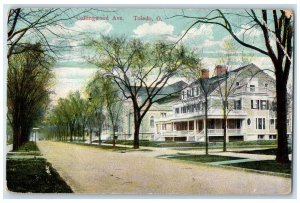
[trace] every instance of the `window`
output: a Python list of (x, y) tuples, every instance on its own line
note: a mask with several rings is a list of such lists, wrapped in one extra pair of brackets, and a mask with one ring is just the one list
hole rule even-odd
[(215, 124), (214, 126), (215, 122), (214, 124), (214, 119), (211, 119), (209, 123), (209, 127), (210, 129), (214, 129), (214, 128)]
[(247, 123), (249, 125), (251, 125), (251, 120), (252, 119), (248, 118)]
[(187, 111), (187, 107), (185, 106), (183, 107), (182, 108), (182, 113), (186, 113)]
[(150, 119), (150, 127), (153, 128), (154, 128), (154, 116), (151, 116)]
[(256, 118), (256, 129), (265, 129), (265, 118)]
[(277, 111), (277, 103), (274, 101), (272, 101), (270, 108), (270, 110), (275, 111)]
[(194, 92), (195, 94), (194, 89), (195, 88), (192, 88), (191, 91), (191, 96), (194, 97)]
[(185, 99), (186, 92), (184, 91), (182, 91), (182, 99)]
[(275, 129), (277, 129), (277, 119), (270, 119), (270, 128)]
[(191, 112), (190, 111), (190, 105), (189, 105), (185, 108), (187, 109), (187, 113)]
[(268, 86), (268, 83), (265, 83), (265, 88), (269, 87)]
[(259, 100), (251, 100), (251, 109), (259, 109)]
[(269, 135), (269, 139), (271, 140), (275, 140), (276, 139), (276, 135)]
[(161, 113), (161, 117), (164, 118), (166, 117), (166, 113)]
[(241, 120), (237, 119), (236, 122), (236, 129), (241, 129)]
[(187, 90), (187, 97), (188, 99), (191, 95), (191, 90)]
[(175, 108), (175, 114), (179, 114), (179, 108)]
[(198, 96), (200, 93), (200, 88), (198, 86), (196, 89), (196, 95)]
[(255, 92), (255, 85), (250, 85), (250, 92)]
[(264, 135), (258, 135), (258, 140), (263, 140), (264, 139)]
[(242, 106), (241, 103), (241, 99), (239, 100), (235, 100), (234, 103), (234, 109), (237, 110), (241, 110)]
[(261, 110), (267, 110), (268, 108), (268, 101), (266, 100), (262, 100), (260, 101), (261, 103)]
[(239, 82), (236, 82), (236, 86), (239, 86), (240, 85)]
[(162, 124), (162, 130), (166, 130), (166, 124)]

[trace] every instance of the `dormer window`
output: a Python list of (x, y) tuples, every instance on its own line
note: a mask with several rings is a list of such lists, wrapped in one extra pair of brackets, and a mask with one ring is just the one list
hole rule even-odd
[(255, 92), (255, 85), (250, 85), (250, 92)]
[(269, 87), (268, 86), (268, 83), (265, 83), (265, 88)]

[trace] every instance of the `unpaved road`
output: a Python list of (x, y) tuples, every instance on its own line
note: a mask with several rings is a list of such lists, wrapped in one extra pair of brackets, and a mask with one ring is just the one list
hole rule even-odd
[(96, 194), (233, 194), (245, 195), (258, 194), (288, 194), (291, 190), (291, 179), (287, 178), (235, 170), (203, 165), (197, 165), (179, 161), (160, 159), (145, 154), (152, 152), (146, 152), (138, 151), (125, 153), (115, 152), (111, 152), (95, 148), (64, 143), (45, 141), (37, 142), (41, 152), (72, 188), (75, 193)]

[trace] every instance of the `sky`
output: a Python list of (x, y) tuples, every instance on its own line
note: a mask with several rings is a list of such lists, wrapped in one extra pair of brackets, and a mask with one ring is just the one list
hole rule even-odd
[[(55, 102), (60, 97), (65, 97), (69, 91), (82, 90), (89, 80), (98, 69), (94, 66), (87, 63), (87, 57), (96, 54), (82, 45), (90, 38), (95, 39), (100, 39), (101, 35), (124, 36), (129, 39), (137, 38), (146, 42), (167, 41), (171, 43), (175, 43), (187, 32), (180, 42), (194, 51), (202, 58), (205, 65), (208, 69), (212, 70), (219, 62), (220, 57), (224, 57), (224, 42), (230, 40), (234, 43), (237, 53), (242, 53), (253, 54), (252, 62), (263, 68), (272, 68), (272, 64), (269, 58), (250, 49), (245, 48), (232, 40), (228, 32), (219, 26), (208, 24), (198, 24), (190, 29), (190, 26), (195, 22), (195, 18), (185, 18), (175, 16), (182, 14), (195, 17), (204, 16), (208, 15), (211, 10), (203, 9), (139, 9), (113, 8), (111, 9), (103, 9), (86, 13), (72, 20), (47, 28), (69, 39), (63, 41), (57, 37), (49, 35), (50, 43), (57, 44), (67, 43), (73, 47), (67, 51), (62, 52), (53, 69), (56, 76), (56, 84), (54, 88), (55, 93), (52, 97)], [(241, 37), (244, 36), (244, 40), (259, 47), (264, 48), (264, 42), (260, 30), (255, 27), (246, 32), (243, 32), (251, 26), (248, 19), (235, 16), (231, 16), (230, 19), (233, 23), (234, 33)], [(244, 14), (244, 10), (224, 10), (224, 12), (233, 12), (239, 14)], [(82, 9), (73, 9), (72, 12), (78, 12)], [(241, 25), (241, 27), (235, 27), (235, 25)], [(172, 81), (176, 81), (175, 77)]]

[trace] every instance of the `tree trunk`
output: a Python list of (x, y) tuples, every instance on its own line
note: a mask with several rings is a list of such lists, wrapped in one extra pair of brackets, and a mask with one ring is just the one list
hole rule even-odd
[(139, 108), (138, 110), (135, 106), (134, 108), (134, 138), (133, 147), (134, 149), (138, 149), (139, 147), (139, 134), (141, 122), (140, 113)]
[(134, 131), (134, 138), (133, 147), (134, 149), (138, 149), (139, 147), (139, 136), (140, 124), (139, 122), (135, 122), (134, 125), (135, 126)]
[[(226, 143), (227, 129), (226, 130), (227, 126), (226, 127), (227, 122), (226, 113), (224, 113), (223, 117), (223, 121), (222, 125), (223, 129), (223, 152), (226, 152), (227, 148), (226, 150)], [(224, 112), (226, 111), (225, 107), (224, 110), (223, 108)]]
[(15, 127), (13, 130), (13, 151), (15, 151), (20, 147), (21, 143), (21, 127)]
[(92, 144), (92, 128), (90, 128), (90, 134), (89, 132), (90, 136), (90, 144)]
[(289, 162), (288, 153), (287, 132), (287, 89), (285, 84), (282, 84), (282, 78), (276, 78), (276, 88), (277, 96), (276, 94), (277, 102), (277, 120), (278, 140), (278, 144), (276, 157), (276, 161), (280, 163), (285, 163)]
[(101, 140), (102, 128), (103, 127), (99, 127), (98, 130), (99, 130), (98, 135), (99, 139), (98, 137), (99, 141), (98, 140), (99, 144), (100, 146), (102, 141)]
[(206, 95), (205, 100), (205, 154), (208, 155), (208, 100)]
[[(115, 147), (116, 143), (116, 139), (115, 132), (113, 129), (113, 147)], [(113, 128), (114, 128), (114, 127), (113, 126)]]

